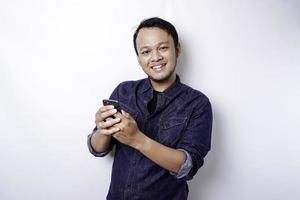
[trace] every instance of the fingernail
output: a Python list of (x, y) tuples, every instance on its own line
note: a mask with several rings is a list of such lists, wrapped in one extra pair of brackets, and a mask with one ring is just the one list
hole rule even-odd
[(117, 118), (115, 119), (117, 122), (121, 120), (120, 118)]

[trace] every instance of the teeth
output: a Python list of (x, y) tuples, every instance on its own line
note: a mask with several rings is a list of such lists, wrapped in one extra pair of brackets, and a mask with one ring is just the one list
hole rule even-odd
[(161, 70), (164, 65), (165, 67), (165, 64), (160, 64), (162, 65), (153, 66), (152, 69), (158, 71), (160, 71)]
[(161, 65), (157, 66), (154, 66), (153, 69), (159, 69), (163, 66)]

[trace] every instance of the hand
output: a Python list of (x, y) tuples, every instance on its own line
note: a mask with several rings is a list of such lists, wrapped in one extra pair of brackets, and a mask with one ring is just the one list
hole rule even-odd
[(141, 145), (144, 140), (144, 136), (139, 129), (136, 122), (132, 116), (131, 118), (131, 115), (122, 110), (122, 113), (118, 113), (113, 116), (117, 116), (116, 117), (121, 119), (121, 122), (119, 123), (115, 123), (112, 127), (117, 128), (120, 130), (112, 135), (112, 136), (120, 142), (124, 144), (128, 145), (134, 148), (138, 149)]
[(107, 105), (109, 106), (104, 106), (100, 107), (100, 108), (95, 115), (95, 122), (98, 130), (96, 131), (103, 135), (110, 136), (121, 129), (114, 127), (113, 126), (121, 121), (121, 119), (117, 117), (118, 118), (113, 118), (111, 117), (117, 113), (117, 110), (111, 105)]

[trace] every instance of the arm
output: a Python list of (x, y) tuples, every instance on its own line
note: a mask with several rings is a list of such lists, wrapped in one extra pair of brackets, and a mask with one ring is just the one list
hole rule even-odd
[(95, 144), (94, 145), (93, 147), (92, 142), (92, 138), (96, 132), (97, 130), (97, 126), (92, 133), (88, 135), (87, 139), (87, 143), (88, 147), (90, 153), (94, 155), (96, 157), (102, 157), (108, 154), (111, 150), (114, 144), (114, 142), (115, 141), (111, 140), (111, 136), (110, 139), (109, 143), (108, 143), (106, 148), (102, 150), (94, 150), (98, 148), (94, 148)]
[(102, 132), (98, 129), (98, 130), (94, 132), (91, 136), (91, 145), (93, 149), (97, 152), (102, 152), (107, 151), (110, 145), (111, 140), (111, 136), (108, 136), (100, 133)]
[(190, 118), (185, 134), (181, 138), (176, 148), (183, 149), (189, 153), (191, 157), (193, 165), (185, 179), (190, 180), (197, 172), (200, 167), (204, 164), (204, 158), (207, 154), (211, 147), (212, 118), (212, 110), (211, 105), (208, 99), (205, 99), (203, 102), (199, 103), (192, 114), (191, 119)]
[[(114, 106), (103, 106), (96, 112), (95, 117), (95, 121), (96, 127), (93, 132), (89, 135), (88, 136), (88, 147), (90, 152), (94, 155), (98, 157), (101, 157), (106, 155), (112, 148), (115, 141), (114, 140), (111, 136), (113, 134), (117, 131), (119, 131), (120, 130), (113, 127), (112, 126), (117, 123), (121, 120), (118, 118), (113, 119), (112, 116), (117, 112), (114, 108)], [(110, 99), (114, 99), (117, 100), (118, 98), (118, 91), (119, 85), (113, 92), (110, 97)]]
[(109, 149), (111, 142), (111, 135), (117, 131), (119, 131), (119, 129), (111, 126), (113, 126), (113, 125), (120, 122), (120, 118), (116, 118), (114, 119), (110, 117), (115, 114), (117, 112), (114, 108), (113, 106), (102, 106), (98, 111), (95, 116), (96, 130), (91, 134), (90, 134), (88, 139), (90, 140), (88, 143), (92, 149), (95, 154), (107, 151)]
[(177, 173), (180, 169), (185, 159), (185, 153), (182, 151), (171, 148), (161, 144), (143, 134), (144, 133), (139, 133), (141, 138), (143, 138), (140, 143), (137, 143), (136, 148), (139, 151), (151, 160), (162, 167), (170, 171)]
[(167, 170), (177, 173), (180, 169), (185, 159), (185, 154), (183, 151), (174, 149), (161, 144), (152, 139), (148, 137), (138, 129), (137, 125), (134, 119), (127, 113), (123, 112), (122, 114), (118, 113), (114, 115), (121, 119), (121, 122), (114, 125), (114, 127), (118, 128), (121, 130), (111, 135), (116, 139), (122, 143), (130, 146), (134, 148), (139, 151), (151, 160), (160, 166)]

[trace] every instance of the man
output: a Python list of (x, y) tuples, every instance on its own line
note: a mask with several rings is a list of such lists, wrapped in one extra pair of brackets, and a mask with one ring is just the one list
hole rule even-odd
[(121, 83), (113, 92), (110, 99), (119, 101), (122, 109), (121, 114), (112, 106), (102, 106), (96, 114), (96, 128), (88, 137), (88, 145), (90, 152), (96, 156), (105, 156), (115, 145), (115, 151), (110, 188), (106, 199), (147, 200), (186, 200), (188, 195), (188, 186), (186, 181), (191, 179), (203, 164), (203, 160), (210, 148), (212, 121), (212, 113), (209, 99), (203, 94), (180, 82), (179, 76), (175, 72), (177, 60), (181, 50), (176, 29), (171, 23), (159, 18), (151, 18), (141, 22), (134, 35), (133, 40), (138, 61), (143, 70), (147, 74), (148, 78), (136, 81), (129, 81)]

